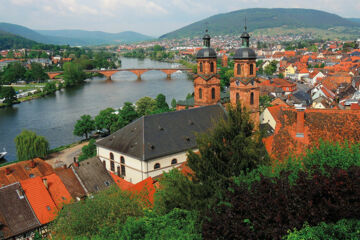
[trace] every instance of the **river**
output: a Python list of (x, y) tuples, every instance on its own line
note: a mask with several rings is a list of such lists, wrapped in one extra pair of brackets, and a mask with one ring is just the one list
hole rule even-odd
[[(100, 110), (110, 107), (117, 109), (122, 107), (123, 103), (127, 101), (135, 103), (140, 98), (146, 96), (154, 98), (161, 92), (165, 95), (169, 104), (174, 97), (177, 100), (185, 98), (188, 93), (193, 91), (193, 84), (185, 73), (174, 73), (171, 80), (166, 80), (166, 74), (158, 71), (150, 71), (142, 74), (142, 81), (137, 81), (137, 76), (129, 72), (120, 72), (113, 74), (111, 83), (105, 81), (105, 77), (101, 78), (97, 77), (90, 80), (85, 85), (74, 88), (58, 91), (53, 95), (15, 105), (10, 108), (6, 108), (0, 109), (0, 153), (4, 147), (8, 153), (6, 157), (6, 161), (13, 161), (17, 159), (14, 138), (24, 129), (32, 130), (38, 134), (46, 137), (50, 144), (50, 149), (63, 145), (69, 144), (79, 140), (80, 138), (73, 135), (73, 128), (76, 121), (84, 114), (88, 114), (94, 116), (98, 114)], [(127, 69), (132, 68), (171, 68), (175, 64), (155, 61), (148, 59), (121, 58), (122, 62), (121, 68)]]

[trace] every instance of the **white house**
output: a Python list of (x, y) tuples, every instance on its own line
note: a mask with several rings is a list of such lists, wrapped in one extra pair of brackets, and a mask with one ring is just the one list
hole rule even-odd
[(187, 160), (187, 151), (190, 149), (197, 150), (195, 133), (204, 132), (213, 126), (213, 123), (226, 116), (225, 111), (221, 105), (208, 106), (179, 111), (141, 117), (113, 134), (97, 142), (97, 155), (108, 170), (116, 174), (133, 183), (137, 183), (149, 177), (155, 177), (180, 165)]

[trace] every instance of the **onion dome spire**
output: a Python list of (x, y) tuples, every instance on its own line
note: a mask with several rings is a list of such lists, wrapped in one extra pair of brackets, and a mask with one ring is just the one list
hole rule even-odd
[(208, 33), (208, 29), (205, 30), (205, 35), (203, 37), (203, 43), (204, 47), (206, 47), (210, 48), (210, 42), (211, 38), (209, 34)]

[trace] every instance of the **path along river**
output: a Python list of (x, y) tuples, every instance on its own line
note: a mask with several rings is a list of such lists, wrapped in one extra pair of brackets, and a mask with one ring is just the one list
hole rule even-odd
[[(137, 76), (129, 72), (119, 72), (113, 75), (111, 83), (106, 82), (104, 78), (97, 77), (90, 80), (85, 85), (75, 88), (58, 91), (53, 95), (15, 105), (13, 107), (0, 109), (0, 153), (4, 147), (8, 153), (6, 157), (7, 162), (17, 160), (14, 139), (23, 129), (28, 129), (34, 131), (39, 135), (45, 136), (52, 148), (78, 141), (80, 138), (74, 136), (72, 132), (76, 121), (81, 115), (86, 114), (93, 116), (97, 115), (99, 111), (109, 107), (117, 109), (121, 107), (125, 101), (135, 102), (140, 98), (146, 96), (155, 98), (157, 94), (163, 93), (166, 97), (169, 104), (174, 97), (177, 100), (185, 98), (188, 93), (193, 91), (193, 84), (185, 73), (174, 73), (171, 80), (166, 80), (166, 74), (158, 71), (150, 71), (142, 74), (142, 81), (137, 81)], [(122, 62), (121, 68), (127, 69), (132, 68), (166, 68), (177, 67), (173, 64), (155, 61), (148, 59), (121, 58)]]

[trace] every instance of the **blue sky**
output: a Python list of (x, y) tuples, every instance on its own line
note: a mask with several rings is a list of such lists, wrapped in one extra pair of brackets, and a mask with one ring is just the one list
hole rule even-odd
[(211, 0), (0, 0), (0, 22), (6, 22), (13, 23), (29, 27), (33, 29), (71, 29), (98, 30), (110, 32), (119, 32), (129, 30), (135, 31), (153, 36), (158, 36), (215, 14), (227, 12), (241, 9), (258, 7), (273, 8), (310, 8), (322, 10), (337, 14), (343, 17), (360, 17), (360, 0), (217, 0), (219, 1)]

